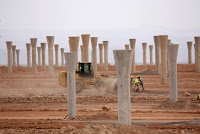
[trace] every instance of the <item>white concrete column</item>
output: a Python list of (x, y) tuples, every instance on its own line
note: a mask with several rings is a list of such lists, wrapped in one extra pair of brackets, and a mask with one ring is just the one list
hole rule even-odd
[(30, 54), (31, 44), (29, 43), (26, 44), (27, 54), (27, 67), (30, 68), (31, 66), (31, 61)]
[(12, 41), (6, 41), (7, 48), (8, 62), (8, 72), (12, 72)]
[(70, 40), (68, 39), (70, 51), (71, 53), (71, 49)]
[(117, 77), (117, 82), (118, 100), (118, 123), (122, 124), (131, 125), (131, 111), (130, 94), (130, 82), (131, 64), (133, 56), (133, 51), (131, 50), (113, 50), (115, 63), (116, 67)]
[(16, 50), (17, 58), (17, 66), (19, 66), (19, 54), (20, 50), (18, 49)]
[(54, 36), (46, 36), (47, 40), (48, 48), (48, 55), (49, 69), (49, 74), (52, 76), (54, 73), (53, 56), (53, 48), (54, 40)]
[(197, 72), (200, 72), (200, 37), (194, 37), (196, 46), (195, 46), (197, 50), (196, 49), (197, 55)]
[(177, 61), (178, 49), (179, 45), (177, 44), (169, 44), (171, 45), (167, 45), (168, 58), (169, 70), (169, 77), (170, 93), (170, 100), (174, 102), (178, 101), (177, 83)]
[[(77, 55), (76, 63), (78, 63), (78, 52), (79, 42), (79, 38), (81, 37), (77, 36), (73, 36), (75, 37), (69, 37), (70, 47), (70, 52), (75, 52)], [(78, 69), (78, 64), (76, 64), (76, 69)]]
[(191, 66), (192, 62), (192, 42), (187, 42), (188, 52), (188, 64), (190, 64)]
[(98, 44), (99, 46), (99, 57), (100, 59), (99, 58), (100, 64), (101, 65), (103, 65), (103, 44)]
[(81, 51), (81, 62), (83, 62), (83, 45), (80, 45)]
[(44, 72), (46, 69), (46, 60), (45, 62), (46, 57), (45, 53), (46, 47), (46, 43), (41, 43), (42, 53), (42, 67)]
[(168, 35), (161, 35), (157, 36), (159, 37), (159, 43), (161, 50), (161, 84), (167, 84), (167, 47)]
[(55, 66), (58, 67), (58, 55), (59, 45), (57, 44), (54, 45), (55, 49)]
[(129, 49), (129, 44), (125, 44), (125, 49)]
[(97, 48), (98, 37), (91, 37), (92, 51), (92, 67), (93, 65), (94, 74), (98, 73), (97, 72), (97, 51), (96, 46)]
[(73, 52), (68, 52), (70, 53), (65, 53), (65, 59), (67, 71), (67, 100), (68, 118), (71, 119), (75, 117), (76, 117), (76, 85), (75, 72), (77, 60), (76, 61), (77, 57), (77, 53)]
[(37, 47), (38, 55), (38, 66), (41, 66), (41, 47)]
[(146, 51), (147, 43), (142, 43), (143, 53), (143, 65), (146, 66)]
[(32, 64), (33, 72), (35, 72), (36, 74), (37, 70), (36, 57), (36, 52), (37, 42), (37, 38), (31, 38), (30, 41), (31, 41), (32, 51)]
[(160, 74), (161, 70), (160, 72), (160, 47), (159, 43), (158, 36), (154, 36), (155, 50), (155, 67), (156, 73)]
[(12, 46), (13, 58), (12, 59), (13, 63), (13, 67), (16, 67), (16, 46), (14, 45)]
[(134, 73), (136, 69), (135, 60), (135, 47), (136, 39), (129, 39), (131, 50), (132, 48), (133, 53), (132, 66), (131, 72)]
[(88, 48), (89, 44), (90, 34), (82, 34), (81, 37), (82, 37), (83, 49), (83, 54), (84, 58), (83, 56), (83, 62), (89, 62), (89, 51), (88, 50), (89, 46)]
[(64, 48), (60, 48), (61, 54), (61, 66), (64, 66)]
[(153, 65), (153, 45), (149, 45), (150, 55), (150, 65)]
[(108, 71), (108, 45), (109, 41), (103, 41), (104, 51), (104, 66), (106, 71)]
[(167, 44), (171, 44), (171, 39), (168, 39)]
[(195, 50), (195, 56), (194, 54), (195, 58), (195, 69), (197, 72), (197, 58), (198, 50), (196, 46), (196, 44), (194, 44), (194, 50), (195, 48), (194, 52)]

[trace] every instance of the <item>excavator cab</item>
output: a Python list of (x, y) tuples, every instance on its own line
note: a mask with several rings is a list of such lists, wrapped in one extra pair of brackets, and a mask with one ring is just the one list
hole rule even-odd
[(87, 78), (94, 78), (94, 74), (91, 63), (83, 63), (79, 62), (79, 65), (78, 72), (80, 79), (82, 76), (82, 78), (86, 77)]

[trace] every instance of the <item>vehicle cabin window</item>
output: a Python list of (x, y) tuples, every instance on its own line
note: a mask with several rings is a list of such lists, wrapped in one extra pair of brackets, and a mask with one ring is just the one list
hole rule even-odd
[(80, 64), (79, 71), (80, 69), (80, 73), (90, 73), (90, 65), (88, 64)]
[(89, 65), (88, 64), (84, 64), (84, 71), (85, 73), (89, 73)]

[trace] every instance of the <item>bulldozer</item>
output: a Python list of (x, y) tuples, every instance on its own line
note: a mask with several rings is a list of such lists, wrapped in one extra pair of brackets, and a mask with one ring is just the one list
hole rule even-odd
[[(90, 85), (94, 85), (97, 89), (97, 90), (101, 91), (105, 90), (104, 91), (108, 90), (109, 86), (109, 80), (107, 75), (102, 75), (94, 74), (94, 73), (91, 62), (86, 63), (80, 62), (78, 64), (78, 68), (75, 73), (76, 83), (76, 93), (78, 93), (82, 92), (83, 89), (85, 89), (89, 88)], [(59, 75), (59, 82), (61, 86), (66, 87), (67, 87), (67, 71), (62, 71)]]

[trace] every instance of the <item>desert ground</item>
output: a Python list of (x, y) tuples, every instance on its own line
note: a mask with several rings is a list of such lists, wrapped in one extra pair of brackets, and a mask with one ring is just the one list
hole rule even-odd
[[(67, 113), (67, 89), (59, 85), (59, 73), (65, 69), (65, 67), (55, 67), (55, 71), (53, 76), (49, 76), (48, 68), (44, 72), (40, 66), (37, 73), (32, 72), (31, 68), (21, 67), (14, 67), (12, 73), (7, 73), (7, 66), (0, 66), (1, 75), (0, 82), (0, 133), (71, 133), (86, 133), (84, 134), (95, 133), (107, 134), (116, 133), (153, 133), (167, 133), (169, 134), (200, 133), (200, 102), (196, 101), (197, 96), (200, 92), (200, 73), (195, 72), (195, 65), (191, 65), (177, 64), (178, 90), (178, 102), (169, 102), (169, 84), (160, 84), (160, 76), (154, 72), (154, 66), (145, 66), (139, 65), (135, 67), (137, 72), (133, 75), (135, 79), (139, 73), (143, 79), (144, 77), (144, 85), (145, 91), (141, 92), (131, 92), (131, 114), (132, 126), (120, 125), (117, 122), (118, 110), (117, 93), (113, 92), (108, 92), (98, 91), (92, 84), (89, 89), (85, 89), (77, 95), (76, 101), (77, 115), (73, 120), (64, 119)], [(109, 71), (104, 71), (102, 66), (98, 66), (98, 73), (116, 77), (115, 66), (109, 66)]]

